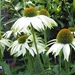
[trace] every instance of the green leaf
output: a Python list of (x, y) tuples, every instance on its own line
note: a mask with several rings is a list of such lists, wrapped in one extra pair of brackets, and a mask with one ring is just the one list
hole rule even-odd
[(41, 72), (39, 62), (37, 57), (35, 57), (34, 67), (35, 71), (35, 73), (40, 73)]
[(62, 72), (58, 75), (69, 75), (66, 71), (62, 70), (64, 71), (60, 71)]
[(3, 68), (6, 75), (11, 75), (11, 71), (10, 70), (9, 65), (4, 62), (0, 62), (0, 64)]
[(18, 75), (24, 75), (23, 72), (19, 72)]
[(75, 10), (75, 0), (73, 0), (73, 7)]
[(3, 25), (6, 25), (13, 22), (17, 20), (19, 18), (14, 18), (9, 20)]
[(64, 26), (64, 24), (59, 20), (56, 21), (61, 25), (61, 28), (65, 27)]
[(28, 70), (26, 70), (24, 75), (34, 75)]
[(56, 75), (60, 74), (59, 73), (59, 65), (55, 65), (55, 68), (54, 66), (53, 70), (55, 74)]
[(72, 70), (68, 73), (70, 74), (74, 74), (75, 72), (75, 65), (72, 65)]

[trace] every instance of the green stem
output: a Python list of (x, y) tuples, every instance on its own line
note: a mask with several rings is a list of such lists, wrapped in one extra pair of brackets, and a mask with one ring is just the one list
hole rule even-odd
[[(45, 45), (47, 45), (47, 40), (46, 31), (46, 27), (44, 25), (44, 37)], [(49, 56), (46, 56), (47, 60), (46, 62), (47, 62), (48, 67), (50, 67), (50, 65)], [(46, 47), (46, 49), (47, 49), (47, 48)]]
[(61, 52), (59, 55), (59, 69), (61, 72)]
[(20, 17), (21, 17), (20, 13), (16, 10), (14, 4), (13, 6), (12, 0), (10, 3), (13, 8), (18, 15)]
[(27, 51), (28, 63), (29, 63), (30, 71), (32, 74), (34, 72), (34, 68), (33, 64), (32, 59), (28, 51)]
[(65, 68), (66, 72), (70, 73), (69, 72), (69, 61), (68, 63), (65, 59)]
[(2, 54), (0, 49), (0, 61), (4, 61), (3, 60)]
[(37, 53), (37, 57), (39, 62), (40, 67), (43, 73), (43, 75), (45, 75), (44, 68), (40, 58), (37, 46), (35, 36), (34, 29), (31, 23), (32, 33), (34, 42)]
[(22, 0), (24, 9), (26, 8), (26, 0)]

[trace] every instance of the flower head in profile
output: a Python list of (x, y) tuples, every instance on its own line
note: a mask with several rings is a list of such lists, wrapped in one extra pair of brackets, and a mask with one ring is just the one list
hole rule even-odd
[[(37, 54), (37, 52), (35, 48), (35, 46), (32, 39), (33, 39), (32, 35), (30, 35), (28, 36), (28, 35), (23, 35), (18, 38), (17, 40), (14, 41), (10, 47), (9, 49), (10, 50), (10, 54), (16, 56), (17, 58), (18, 56), (23, 55), (24, 56), (28, 50), (30, 54), (34, 57), (35, 54)], [(38, 51), (39, 53), (44, 52), (46, 50), (44, 49), (44, 45), (42, 43), (39, 42), (39, 40), (37, 39), (37, 43), (39, 44), (37, 45), (38, 49), (40, 50)], [(37, 37), (36, 38), (37, 38)]]
[(45, 9), (41, 9), (39, 12), (39, 15), (44, 15), (49, 17), (50, 16), (49, 12)]
[(74, 37), (75, 37), (75, 27), (69, 27), (68, 29), (70, 30)]
[(50, 28), (55, 27), (53, 26), (57, 26), (57, 24), (53, 19), (48, 17), (44, 15), (38, 15), (37, 10), (35, 8), (31, 7), (32, 8), (26, 8), (24, 11), (24, 16), (20, 18), (15, 22), (11, 28), (13, 32), (18, 32), (28, 30), (26, 29), (32, 25), (34, 29), (38, 30), (39, 31), (44, 29), (44, 26)]
[(4, 51), (7, 45), (8, 48), (11, 44), (10, 45), (10, 40), (3, 38), (1, 34), (0, 35), (0, 49), (2, 56), (4, 52)]
[[(65, 28), (60, 30), (59, 33), (57, 35), (56, 39), (54, 39), (50, 41), (50, 44), (49, 45), (52, 45), (49, 50), (48, 49), (47, 55), (52, 52), (56, 58), (57, 55), (59, 55), (59, 54), (61, 50), (61, 49), (64, 55), (64, 59), (66, 59), (68, 61), (69, 60), (69, 55), (70, 55), (70, 45), (75, 50), (75, 40), (69, 29), (67, 29)], [(53, 44), (53, 45), (52, 44)]]

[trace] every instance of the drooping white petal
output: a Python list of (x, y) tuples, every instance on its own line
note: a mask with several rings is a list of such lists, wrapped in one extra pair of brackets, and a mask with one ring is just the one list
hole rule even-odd
[(0, 41), (0, 43), (2, 43), (7, 46), (9, 47), (11, 45), (8, 39), (5, 39), (3, 37)]
[(11, 48), (11, 55), (12, 55), (18, 52), (19, 50), (20, 52), (20, 49), (21, 45), (20, 44), (16, 45), (12, 50)]
[(70, 53), (70, 48), (69, 44), (65, 44), (63, 48), (64, 60), (65, 58), (68, 62)]
[(3, 44), (0, 40), (0, 48), (3, 47), (4, 47), (5, 50), (5, 44)]
[(35, 52), (33, 53), (37, 54), (37, 52), (35, 48), (36, 47), (31, 46), (33, 47), (29, 47)]
[(22, 51), (23, 57), (26, 53), (26, 51), (25, 47), (22, 46)]
[(45, 29), (44, 28), (44, 26), (41, 20), (37, 17), (33, 17), (29, 19), (29, 20), (34, 28), (37, 30)]
[(11, 48), (10, 54), (12, 55), (16, 53), (17, 51), (17, 49), (18, 45), (14, 46)]
[(25, 50), (24, 45), (21, 45), (20, 48), (21, 49), (17, 51), (17, 56), (20, 56), (22, 54), (24, 56), (26, 52), (26, 48)]
[(5, 38), (9, 38), (11, 36), (12, 32), (11, 30), (8, 31), (3, 34), (4, 39)]
[(44, 47), (45, 47), (43, 44), (39, 43), (37, 44), (38, 52), (39, 54), (43, 52), (44, 53), (46, 51)]
[(52, 45), (46, 54), (48, 55), (49, 53), (54, 52), (52, 53), (56, 55), (54, 56), (57, 56), (62, 48), (64, 46), (62, 44), (56, 43)]
[(21, 30), (23, 29), (21, 28), (27, 28), (30, 23), (29, 20), (29, 18), (21, 17), (23, 18), (18, 19), (13, 25), (11, 28), (12, 31), (15, 32)]
[(41, 16), (38, 16), (44, 24), (46, 27), (51, 28), (54, 26), (57, 26), (57, 23), (52, 19), (44, 15), (39, 15)]
[(22, 45), (20, 43), (16, 49), (17, 53), (16, 51), (17, 56), (20, 56), (21, 54), (21, 47)]
[(63, 44), (59, 44), (56, 51), (55, 49), (53, 52), (53, 55), (55, 52), (55, 57), (59, 54), (62, 49), (64, 45)]
[(30, 48), (28, 44), (29, 43), (24, 43), (23, 46), (27, 49), (29, 49)]
[(29, 53), (34, 57), (34, 53), (32, 49), (28, 49)]

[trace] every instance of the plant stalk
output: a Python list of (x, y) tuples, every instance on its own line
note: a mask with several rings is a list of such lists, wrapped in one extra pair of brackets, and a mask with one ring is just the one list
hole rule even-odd
[(34, 68), (33, 64), (32, 59), (28, 51), (27, 51), (28, 63), (29, 63), (30, 71), (32, 74), (34, 72)]
[(31, 23), (32, 33), (34, 42), (37, 53), (37, 56), (39, 63), (41, 71), (42, 69), (43, 75), (45, 75), (44, 68), (40, 58), (37, 46), (35, 36), (34, 29)]

